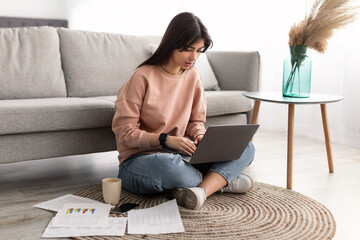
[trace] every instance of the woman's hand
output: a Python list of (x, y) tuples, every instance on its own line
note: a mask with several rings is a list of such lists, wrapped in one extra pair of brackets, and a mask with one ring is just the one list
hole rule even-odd
[(195, 145), (197, 146), (200, 142), (202, 139), (204, 135), (203, 134), (199, 134), (196, 138), (194, 142)]
[(184, 137), (182, 137), (168, 136), (167, 140), (165, 143), (166, 146), (173, 149), (182, 151), (183, 152), (188, 155), (192, 155), (195, 151), (196, 150), (196, 146), (193, 142), (188, 139)]

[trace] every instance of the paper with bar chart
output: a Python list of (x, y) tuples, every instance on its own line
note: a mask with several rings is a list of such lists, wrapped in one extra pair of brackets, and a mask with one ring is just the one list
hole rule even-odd
[(98, 203), (71, 203), (69, 204), (65, 204), (58, 212), (54, 218), (52, 226), (55, 227), (102, 227), (106, 225), (107, 220), (110, 210), (112, 206), (108, 204)]
[(68, 195), (61, 196), (54, 199), (49, 200), (45, 202), (44, 202), (34, 205), (34, 207), (42, 208), (43, 209), (53, 211), (58, 211), (62, 208), (64, 204), (69, 203), (100, 203), (100, 202), (87, 198), (82, 197), (70, 194), (66, 194)]

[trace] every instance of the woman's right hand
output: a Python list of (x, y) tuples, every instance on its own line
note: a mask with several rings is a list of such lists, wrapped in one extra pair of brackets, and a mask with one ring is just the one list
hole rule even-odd
[(183, 152), (188, 155), (192, 155), (195, 151), (196, 149), (196, 145), (190, 140), (184, 137), (168, 136), (167, 141), (166, 139), (165, 145), (170, 148), (175, 150), (179, 150)]

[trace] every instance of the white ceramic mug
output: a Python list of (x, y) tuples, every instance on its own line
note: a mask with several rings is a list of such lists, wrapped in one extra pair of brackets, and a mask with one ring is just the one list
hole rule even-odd
[(103, 196), (105, 203), (110, 204), (115, 206), (116, 205), (119, 203), (121, 192), (121, 179), (117, 178), (106, 178), (102, 180), (102, 188)]

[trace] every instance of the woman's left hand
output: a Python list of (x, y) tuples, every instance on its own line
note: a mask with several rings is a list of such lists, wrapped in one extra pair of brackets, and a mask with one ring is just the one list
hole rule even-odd
[(202, 134), (201, 134), (197, 136), (194, 142), (195, 145), (197, 146), (202, 139), (204, 135)]

